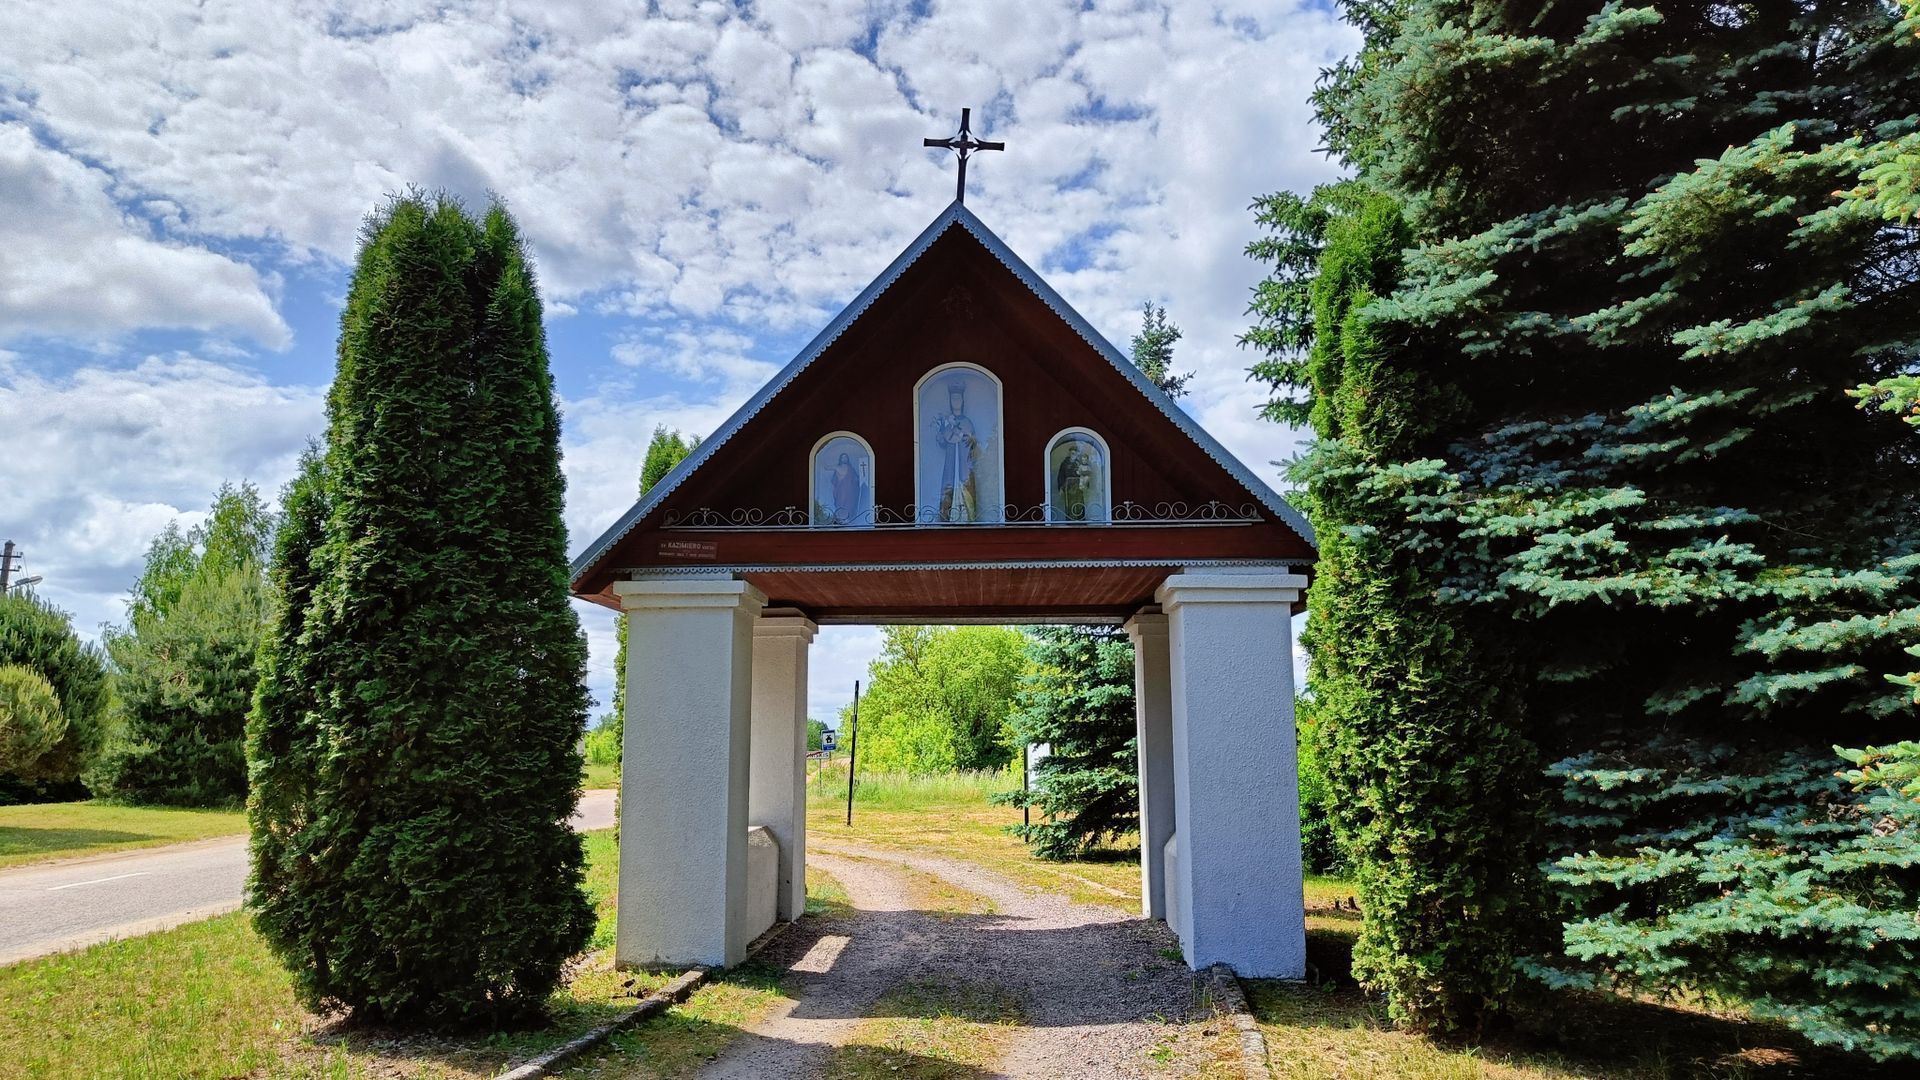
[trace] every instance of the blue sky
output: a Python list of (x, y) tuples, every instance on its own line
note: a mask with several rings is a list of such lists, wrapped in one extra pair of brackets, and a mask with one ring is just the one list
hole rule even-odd
[[(852, 2), (725, 4), (304, 3), (206, 6), (169, 0), (78, 4), (13, 0), (0, 13), (0, 536), (18, 540), (43, 591), (90, 633), (118, 618), (147, 541), (169, 520), (195, 521), (221, 481), (246, 479), (277, 492), (305, 441), (316, 435), (360, 219), (388, 193), (410, 186), (447, 189), (477, 204), (496, 191), (519, 219), (537, 258), (565, 427), (569, 531), (577, 551), (625, 509), (653, 426), (709, 433), (896, 254), (952, 198), (953, 161), (918, 140), (951, 133), (961, 106), (973, 107), (976, 133), (1009, 144), (970, 167), (968, 204), (1108, 336), (1124, 346), (1145, 300), (1163, 303), (1186, 334), (1177, 360), (1198, 372), (1186, 407), (1236, 454), (1268, 476), (1295, 436), (1253, 416), (1261, 397), (1234, 342), (1258, 268), (1242, 256), (1255, 195), (1330, 179), (1305, 100), (1318, 71), (1357, 43), (1324, 5), (1309, 3)], [(831, 717), (877, 647), (877, 630), (831, 627), (815, 645), (813, 712)], [(582, 605), (597, 697), (610, 693), (612, 615)]]

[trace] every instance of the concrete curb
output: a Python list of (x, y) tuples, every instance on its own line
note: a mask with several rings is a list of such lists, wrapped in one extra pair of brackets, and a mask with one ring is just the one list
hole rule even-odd
[[(498, 1076), (494, 1080), (534, 1080), (552, 1075), (554, 1070), (602, 1043), (616, 1033), (631, 1027), (662, 1012), (670, 1006), (682, 1002), (712, 977), (717, 969), (695, 968), (682, 973), (662, 988), (650, 994), (630, 1011)], [(777, 923), (750, 945), (746, 955), (750, 959), (785, 930), (792, 923)]]
[(1263, 1035), (1249, 1008), (1241, 984), (1232, 969), (1223, 962), (1209, 967), (1213, 995), (1220, 1008), (1231, 1016), (1238, 1032), (1243, 1074), (1246, 1080), (1270, 1080), (1268, 1049)]

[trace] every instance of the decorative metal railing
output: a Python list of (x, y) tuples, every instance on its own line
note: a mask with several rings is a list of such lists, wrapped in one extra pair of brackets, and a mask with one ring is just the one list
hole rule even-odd
[(1059, 508), (1005, 504), (999, 508), (1000, 516), (990, 520), (953, 521), (936, 506), (879, 507), (845, 519), (818, 508), (812, 513), (796, 505), (774, 510), (755, 508), (666, 510), (662, 520), (662, 529), (694, 531), (819, 531), (929, 527), (968, 528), (1107, 526), (1151, 527), (1255, 524), (1264, 520), (1256, 503), (1234, 506), (1217, 501), (1194, 504), (1174, 501), (1148, 505), (1124, 500), (1103, 514), (1098, 506)]

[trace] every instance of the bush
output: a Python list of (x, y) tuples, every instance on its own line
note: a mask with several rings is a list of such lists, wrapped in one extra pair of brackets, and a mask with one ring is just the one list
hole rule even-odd
[(98, 650), (79, 641), (66, 614), (28, 594), (14, 593), (0, 597), (0, 665), (18, 665), (44, 679), (58, 701), (65, 728), (53, 746), (24, 768), (10, 769), (0, 766), (20, 793), (30, 796), (67, 796), (99, 751), (104, 736), (110, 691), (106, 668)]
[(36, 672), (18, 664), (0, 664), (0, 770), (19, 773), (30, 771), (38, 761), (56, 746), (66, 730), (67, 722), (51, 684)]
[(1295, 704), (1298, 721), (1298, 773), (1302, 854), (1303, 864), (1308, 871), (1321, 874), (1341, 874), (1346, 863), (1339, 853), (1333, 824), (1334, 806), (1334, 789), (1325, 771), (1320, 744), (1321, 733), (1312, 716), (1313, 699), (1300, 697)]
[(594, 765), (619, 765), (622, 757), (622, 734), (618, 725), (609, 723), (588, 732), (585, 738), (584, 749), (586, 761)]
[(510, 1022), (540, 1012), (569, 957), (587, 945), (595, 919), (582, 890), (583, 846), (566, 822), (580, 794), (586, 647), (569, 599), (558, 425), (532, 270), (511, 220), (497, 205), (479, 222), (448, 198), (397, 198), (368, 224), (344, 315), (324, 458), (310, 455), (288, 497), (273, 577), (279, 603), (251, 725), (254, 919), (309, 1006), (345, 1005), (360, 1019), (428, 1026)]

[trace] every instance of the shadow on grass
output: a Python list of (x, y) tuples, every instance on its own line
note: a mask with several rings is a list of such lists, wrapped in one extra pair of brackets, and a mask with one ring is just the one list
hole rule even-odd
[(56, 853), (67, 851), (81, 852), (94, 847), (143, 843), (164, 839), (161, 834), (101, 829), (53, 827), (0, 826), (0, 857), (24, 854)]
[[(362, 1071), (379, 1076), (491, 1075), (528, 1060), (600, 1026), (623, 1017), (642, 999), (668, 981), (674, 973), (621, 972), (606, 967), (573, 974), (571, 990), (559, 991), (549, 1003), (546, 1014), (519, 1027), (428, 1033), (396, 1029), (347, 1017), (333, 1018), (297, 1044), (293, 1056), (314, 1067), (342, 1053), (350, 1054)], [(751, 962), (714, 978), (707, 987), (778, 991), (778, 971)], [(686, 1042), (687, 1032), (713, 1026), (681, 1014), (676, 1007), (642, 1023), (634, 1032), (653, 1031), (676, 1042)], [(694, 1047), (724, 1044), (712, 1038), (694, 1038)]]
[(1288, 1027), (1308, 1042), (1326, 1039), (1314, 1032), (1346, 1032), (1362, 1043), (1370, 1038), (1435, 1054), (1453, 1052), (1514, 1067), (1527, 1077), (1599, 1077), (1635, 1080), (1706, 1077), (1734, 1080), (1892, 1079), (1912, 1072), (1814, 1045), (1782, 1025), (1598, 992), (1537, 990), (1521, 995), (1501, 1027), (1476, 1044), (1431, 1042), (1393, 1030), (1380, 999), (1357, 988), (1352, 977), (1352, 951), (1360, 923), (1358, 911), (1325, 908), (1310, 910), (1307, 950), (1311, 983), (1250, 982), (1250, 1003), (1266, 1031), (1275, 1060), (1288, 1054)]

